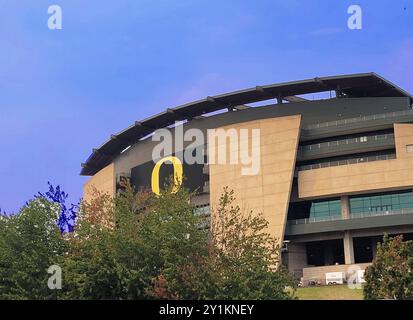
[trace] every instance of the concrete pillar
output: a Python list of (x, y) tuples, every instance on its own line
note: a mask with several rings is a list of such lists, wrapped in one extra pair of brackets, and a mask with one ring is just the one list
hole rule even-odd
[(344, 248), (345, 264), (355, 264), (354, 253), (353, 239), (350, 231), (345, 231), (343, 240)]
[(345, 219), (350, 219), (350, 212), (349, 197), (345, 195), (346, 196), (341, 196), (341, 210), (342, 218)]
[[(354, 256), (354, 252), (353, 239), (350, 232), (349, 231), (345, 231), (343, 240), (344, 248), (345, 264), (353, 264), (355, 263)], [(341, 197), (341, 208), (342, 218), (345, 219), (350, 219), (350, 210), (349, 197), (346, 195), (342, 196)]]
[(307, 256), (306, 245), (303, 243), (289, 243), (288, 246), (287, 258), (288, 260), (288, 268), (291, 273), (298, 279), (302, 278), (303, 272), (303, 268), (307, 267)]

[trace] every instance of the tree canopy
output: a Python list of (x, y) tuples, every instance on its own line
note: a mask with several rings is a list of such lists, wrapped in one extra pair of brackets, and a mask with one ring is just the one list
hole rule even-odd
[[(233, 191), (224, 189), (220, 200), (211, 217), (204, 215), (190, 202), (192, 195), (182, 188), (176, 192), (167, 186), (158, 197), (145, 191), (134, 192), (129, 184), (125, 184), (121, 192), (114, 199), (97, 191), (91, 201), (82, 203), (77, 213), (77, 223), (73, 232), (62, 235), (56, 223), (61, 211), (59, 203), (40, 197), (28, 203), (18, 215), (0, 218), (0, 297), (6, 299), (290, 299), (294, 297), (294, 283), (290, 275), (279, 263), (279, 248), (277, 240), (267, 233), (268, 223), (260, 213), (243, 212), (234, 204), (235, 196)], [(46, 273), (50, 265), (58, 265), (62, 270), (62, 290), (50, 290), (46, 284), (50, 274)]]
[(384, 240), (382, 244), (378, 244), (376, 256), (371, 266), (366, 269), (365, 276), (366, 284), (364, 287), (364, 295), (365, 299), (396, 299), (398, 300), (413, 299), (413, 241), (403, 241), (403, 236), (397, 236), (392, 238), (385, 234)]

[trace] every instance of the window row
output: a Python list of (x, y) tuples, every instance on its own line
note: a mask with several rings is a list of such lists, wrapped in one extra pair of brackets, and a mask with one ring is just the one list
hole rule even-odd
[(410, 191), (402, 191), (398, 192), (378, 194), (367, 196), (356, 196), (350, 198), (350, 212), (353, 214), (371, 212), (379, 212), (413, 208), (413, 193)]

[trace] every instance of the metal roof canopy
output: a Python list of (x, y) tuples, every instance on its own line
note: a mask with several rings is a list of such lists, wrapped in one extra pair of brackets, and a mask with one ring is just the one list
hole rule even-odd
[(173, 108), (169, 108), (165, 111), (140, 121), (115, 135), (111, 135), (110, 139), (97, 149), (93, 149), (92, 153), (82, 166), (81, 175), (87, 176), (95, 174), (109, 164), (126, 148), (158, 129), (167, 127), (181, 120), (190, 120), (201, 115), (224, 109), (231, 109), (237, 106), (276, 98), (279, 102), (284, 97), (295, 96), (304, 94), (331, 91), (336, 91), (339, 97), (357, 98), (364, 97), (409, 97), (413, 103), (413, 96), (402, 89), (374, 73), (357, 74), (325, 77), (318, 77), (311, 79), (261, 86), (205, 98)]

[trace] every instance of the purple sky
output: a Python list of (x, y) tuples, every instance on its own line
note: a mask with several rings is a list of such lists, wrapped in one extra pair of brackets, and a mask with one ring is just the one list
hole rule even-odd
[[(395, 0), (391, 1), (271, 0), (244, 1), (240, 0), (119, 0), (115, 1), (81, 0), (0, 0), (0, 162), (0, 207), (8, 212), (16, 211), (36, 193), (47, 189), (47, 181), (61, 185), (69, 194), (73, 203), (80, 198), (85, 177), (79, 177), (80, 163), (86, 160), (93, 147), (98, 147), (113, 133), (118, 132), (136, 121), (168, 108), (207, 96), (258, 85), (322, 76), (373, 71), (387, 78), (408, 91), (413, 92), (413, 6), (410, 0)], [(347, 26), (347, 8), (353, 4), (360, 4), (363, 10), (363, 30), (349, 30)], [(61, 5), (63, 12), (63, 30), (49, 30), (47, 8), (53, 4)]]

